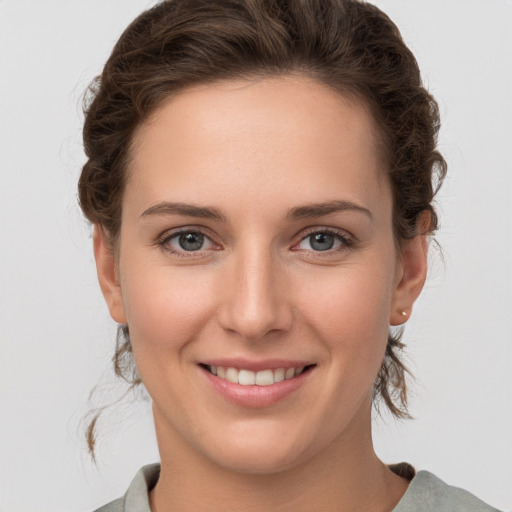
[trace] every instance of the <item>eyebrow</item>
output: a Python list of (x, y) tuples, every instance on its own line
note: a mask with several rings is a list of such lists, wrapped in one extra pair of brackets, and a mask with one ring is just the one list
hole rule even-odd
[(200, 218), (217, 220), (222, 222), (226, 222), (226, 218), (218, 209), (210, 207), (202, 207), (185, 203), (165, 202), (161, 202), (149, 208), (142, 213), (141, 217), (152, 215), (180, 215)]
[[(373, 218), (370, 210), (350, 201), (342, 200), (336, 200), (327, 202), (311, 204), (292, 208), (285, 216), (285, 220), (298, 220), (316, 218), (339, 212), (352, 211), (363, 213), (371, 219)], [(228, 218), (219, 210), (212, 207), (203, 207), (186, 203), (170, 202), (161, 202), (149, 208), (142, 213), (141, 217), (156, 215), (180, 215), (198, 218), (209, 219), (226, 222)]]
[(341, 200), (332, 201), (302, 206), (291, 209), (286, 216), (286, 220), (297, 220), (322, 217), (323, 216), (338, 212), (351, 211), (363, 213), (371, 219), (373, 218), (372, 213), (368, 209), (350, 201)]

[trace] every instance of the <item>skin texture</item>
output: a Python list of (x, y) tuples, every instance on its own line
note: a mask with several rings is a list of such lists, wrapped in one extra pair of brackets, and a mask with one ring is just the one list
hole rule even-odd
[[(392, 230), (392, 195), (376, 140), (377, 127), (365, 108), (304, 77), (292, 75), (253, 81), (221, 82), (187, 89), (166, 102), (136, 133), (124, 199), (118, 259), (114, 258), (101, 228), (96, 227), (94, 241), (100, 284), (114, 321), (129, 325), (137, 368), (151, 397), (162, 464), (160, 480), (151, 494), (152, 510), (263, 510), (392, 510), (408, 486), (375, 457), (371, 439), (371, 391), (385, 351), (388, 326), (403, 323), (423, 285), (426, 272), (426, 237), (419, 236), (396, 248)], [(298, 360), (316, 364), (298, 389), (273, 405), (256, 409), (232, 403), (213, 388), (198, 363), (227, 356), (255, 360), (274, 358)], [(368, 211), (348, 209), (309, 218), (290, 218), (290, 212), (299, 207), (335, 201), (350, 202)], [(223, 219), (173, 213), (161, 205), (167, 201), (217, 209)], [(183, 251), (173, 234), (180, 229), (203, 232), (207, 237), (200, 251)], [(308, 236), (328, 229), (342, 236), (329, 251), (315, 251)]]

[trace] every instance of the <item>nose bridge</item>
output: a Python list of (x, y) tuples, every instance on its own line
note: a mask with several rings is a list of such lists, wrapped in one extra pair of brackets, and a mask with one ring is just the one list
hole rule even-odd
[(229, 276), (220, 315), (221, 324), (225, 329), (236, 332), (244, 338), (254, 340), (262, 338), (271, 331), (288, 330), (291, 319), (291, 313), (287, 304), (288, 300), (283, 290), (285, 275), (282, 271), (279, 259), (273, 252), (269, 245), (255, 239), (234, 251), (228, 271)]

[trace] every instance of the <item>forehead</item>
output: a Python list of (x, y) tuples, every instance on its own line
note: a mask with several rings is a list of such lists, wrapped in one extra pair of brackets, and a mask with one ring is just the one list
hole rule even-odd
[[(384, 162), (378, 149), (377, 127), (367, 108), (360, 102), (335, 92), (314, 80), (299, 75), (252, 80), (224, 81), (189, 88), (167, 100), (137, 129), (132, 146), (130, 170), (126, 194), (139, 197), (140, 208), (147, 207), (148, 202), (162, 200), (194, 201), (224, 199), (236, 192), (243, 193), (246, 201), (253, 191), (255, 201), (262, 193), (281, 202), (307, 203), (326, 200), (330, 194), (359, 202), (370, 202), (388, 188)], [(159, 197), (165, 194), (178, 197)]]

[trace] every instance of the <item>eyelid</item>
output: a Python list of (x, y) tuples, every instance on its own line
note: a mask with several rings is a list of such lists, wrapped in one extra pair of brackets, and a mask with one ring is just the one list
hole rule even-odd
[(212, 250), (213, 249), (202, 249), (195, 251), (178, 250), (170, 247), (168, 243), (170, 240), (182, 234), (189, 233), (199, 233), (210, 241), (215, 247), (213, 250), (217, 250), (222, 246), (217, 242), (209, 229), (203, 226), (190, 225), (188, 226), (182, 226), (167, 230), (157, 237), (155, 244), (161, 247), (164, 251), (180, 257), (192, 257), (201, 255)]
[[(330, 227), (314, 226), (301, 233), (299, 241), (293, 245), (292, 250), (299, 251), (304, 251), (322, 254), (330, 254), (349, 249), (355, 246), (356, 242), (355, 238), (351, 234), (344, 230)], [(342, 242), (342, 247), (337, 249), (331, 249), (324, 251), (317, 251), (302, 249), (298, 249), (297, 246), (311, 235), (318, 233), (327, 234), (339, 238)]]
[[(354, 236), (344, 230), (337, 228), (322, 226), (313, 226), (301, 232), (299, 240), (292, 245), (291, 250), (298, 251), (311, 252), (325, 255), (351, 249), (356, 245), (357, 241)], [(202, 255), (206, 252), (209, 252), (213, 249), (202, 249), (195, 251), (176, 250), (171, 248), (166, 244), (169, 240), (181, 234), (194, 232), (199, 233), (205, 237), (217, 247), (213, 250), (220, 250), (222, 246), (215, 238), (210, 229), (204, 226), (192, 225), (187, 225), (166, 230), (156, 238), (154, 243), (169, 253), (183, 257), (190, 257)], [(336, 237), (342, 241), (342, 247), (334, 250), (330, 249), (325, 251), (316, 251), (296, 248), (304, 240), (315, 233), (322, 233), (331, 235)]]

